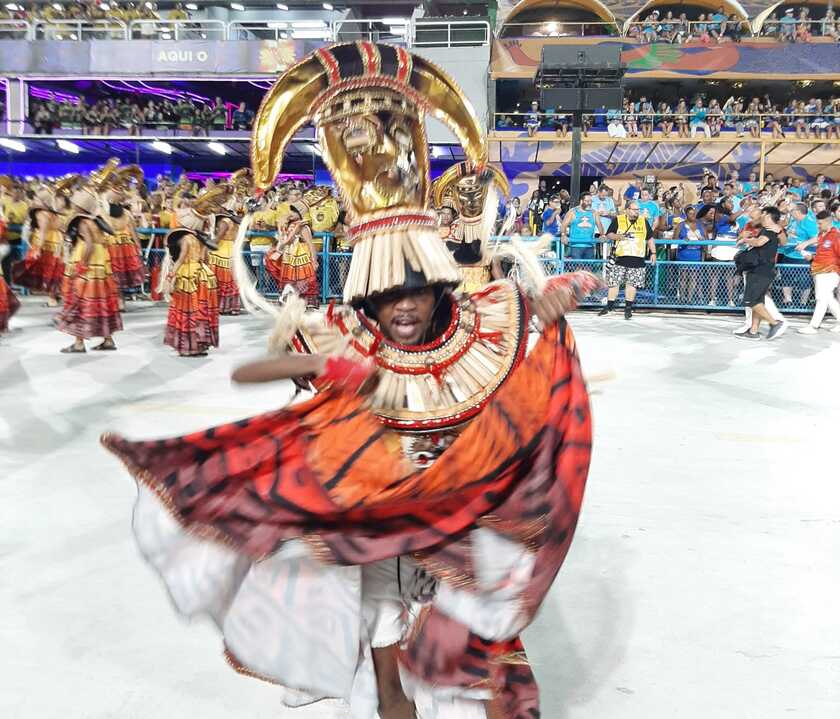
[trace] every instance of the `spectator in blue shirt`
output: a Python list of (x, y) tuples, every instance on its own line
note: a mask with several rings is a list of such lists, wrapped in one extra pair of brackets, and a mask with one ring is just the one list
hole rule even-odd
[[(788, 190), (791, 193), (795, 193), (797, 196), (797, 201), (803, 200), (807, 191), (804, 185), (801, 177), (795, 177), (791, 179), (791, 184)], [(816, 219), (815, 222), (816, 225)]]
[[(679, 267), (678, 302), (688, 304), (699, 302), (698, 279), (697, 267)], [(690, 205), (685, 211), (685, 218), (679, 225), (679, 230), (677, 238), (683, 242), (696, 242), (706, 240), (706, 234), (702, 223), (697, 220), (697, 209)], [(702, 262), (704, 246), (700, 245), (679, 244), (677, 251), (677, 262)]]
[(526, 116), (526, 128), (529, 136), (533, 136), (540, 128), (541, 118), (538, 101), (531, 101), (531, 110)]
[(650, 190), (645, 188), (640, 191), (639, 205), (641, 215), (645, 217), (652, 228), (656, 231), (661, 211), (658, 203), (652, 199)]
[[(586, 193), (580, 196), (580, 205), (569, 210), (564, 219), (561, 232), (564, 244), (569, 244), (569, 257), (573, 259), (585, 259), (590, 260), (595, 259), (595, 234), (603, 235), (603, 228), (599, 218), (592, 208), (592, 198), (590, 194)], [(568, 231), (568, 241), (564, 236)]]
[(609, 195), (607, 185), (601, 184), (597, 190), (597, 194), (592, 201), (592, 207), (601, 220), (603, 226), (609, 226), (612, 220), (617, 214), (617, 209), (613, 198)]
[(542, 232), (551, 234), (559, 238), (562, 234), (563, 213), (562, 200), (559, 194), (551, 197), (549, 205), (542, 214)]
[(785, 40), (793, 42), (795, 38), (795, 33), (797, 21), (794, 16), (794, 12), (793, 8), (788, 8), (780, 21), (779, 28), (779, 34), (780, 40)]
[(624, 193), (624, 199), (626, 204), (638, 198), (640, 194), (639, 184), (638, 180), (634, 178), (630, 180), (629, 184)]
[(698, 130), (702, 130), (707, 138), (711, 138), (711, 131), (709, 126), (706, 121), (707, 111), (703, 104), (702, 98), (698, 98), (695, 103), (690, 112), (690, 137), (694, 138)]
[[(796, 248), (798, 244), (809, 241), (817, 237), (819, 230), (815, 216), (808, 209), (804, 203), (798, 202), (792, 206), (786, 230), (787, 242), (779, 248), (782, 259), (782, 266), (780, 270), (784, 305), (790, 305), (793, 301), (793, 288), (800, 290), (800, 296), (801, 306), (806, 306), (810, 297), (811, 285), (811, 277), (808, 268), (809, 262)], [(787, 268), (783, 265), (792, 265)]]

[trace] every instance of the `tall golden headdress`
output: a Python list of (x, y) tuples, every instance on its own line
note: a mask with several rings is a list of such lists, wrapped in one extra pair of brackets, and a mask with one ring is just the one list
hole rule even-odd
[(324, 159), (345, 201), (350, 227), (348, 238), (355, 248), (343, 294), (346, 302), (356, 303), (369, 296), (405, 285), (459, 284), (460, 272), (437, 234), (437, 218), (427, 206), (430, 188), (428, 147), (425, 131), (426, 112), (445, 123), (462, 144), (467, 159), (479, 170), (487, 163), (485, 138), (474, 110), (455, 82), (437, 66), (401, 48), (364, 41), (322, 48), (283, 74), (266, 96), (255, 119), (251, 155), (257, 188), (269, 188), (279, 172), (284, 150), (298, 128), (313, 121)]
[(433, 184), (433, 205), (438, 208), (450, 202), (460, 215), (458, 226), (459, 241), (472, 242), (476, 240), (487, 241), (489, 232), (495, 223), (497, 211), (497, 205), (489, 190), (494, 183), (507, 198), (510, 194), (510, 187), (508, 179), (498, 167), (488, 165), (479, 172), (467, 161), (450, 166)]
[(119, 158), (112, 157), (102, 166), (96, 170), (90, 173), (88, 180), (88, 186), (96, 192), (101, 192), (109, 187), (115, 178), (115, 171), (119, 166), (120, 162)]
[(113, 186), (120, 189), (128, 189), (132, 180), (139, 186), (144, 184), (145, 179), (144, 172), (140, 166), (135, 164), (131, 164), (116, 168), (114, 175)]

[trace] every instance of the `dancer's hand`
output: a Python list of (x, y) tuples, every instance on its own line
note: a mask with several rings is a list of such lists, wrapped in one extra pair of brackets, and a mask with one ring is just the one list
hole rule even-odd
[(554, 324), (568, 312), (576, 308), (581, 300), (595, 291), (604, 287), (603, 280), (589, 272), (575, 272), (561, 275), (550, 279), (541, 295), (534, 300), (533, 309), (544, 326)]
[(362, 362), (355, 361), (341, 356), (328, 356), (324, 364), (324, 368), (317, 378), (321, 382), (328, 383), (334, 388), (342, 392), (351, 394), (366, 393), (372, 390), (375, 385), (376, 367), (373, 361), (369, 360)]

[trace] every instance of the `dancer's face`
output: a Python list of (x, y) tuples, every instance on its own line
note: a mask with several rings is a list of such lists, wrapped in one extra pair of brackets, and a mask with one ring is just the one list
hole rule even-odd
[(415, 290), (399, 290), (387, 293), (373, 300), (376, 315), (382, 330), (388, 339), (402, 344), (411, 345), (421, 344), (427, 336), (433, 317), (435, 301), (435, 294), (431, 286)]

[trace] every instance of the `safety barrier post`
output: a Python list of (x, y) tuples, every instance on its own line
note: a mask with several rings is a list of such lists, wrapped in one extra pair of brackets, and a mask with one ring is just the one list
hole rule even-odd
[(323, 233), (321, 280), (321, 304), (327, 304), (329, 292), (330, 272), (331, 242), (332, 238), (331, 233)]
[(659, 277), (660, 263), (658, 257), (654, 265), (654, 289), (653, 302), (654, 306), (659, 306)]

